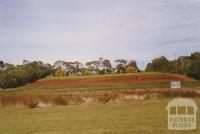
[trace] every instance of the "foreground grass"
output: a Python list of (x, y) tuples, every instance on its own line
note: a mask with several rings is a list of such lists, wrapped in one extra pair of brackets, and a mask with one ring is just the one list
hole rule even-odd
[[(194, 131), (169, 131), (167, 128), (167, 119), (166, 106), (169, 100), (170, 99), (164, 99), (160, 100), (156, 100), (140, 101), (136, 100), (134, 101), (122, 102), (113, 104), (109, 103), (104, 105), (103, 104), (95, 105), (85, 105), (75, 106), (57, 107), (45, 108), (27, 109), (14, 106), (4, 107), (0, 109), (0, 133), (5, 134), (64, 134), (102, 134), (167, 134), (199, 134), (200, 132), (199, 123), (198, 125), (198, 129)], [(195, 99), (195, 100), (200, 108), (200, 99)], [(200, 112), (198, 112), (198, 116), (200, 116)]]

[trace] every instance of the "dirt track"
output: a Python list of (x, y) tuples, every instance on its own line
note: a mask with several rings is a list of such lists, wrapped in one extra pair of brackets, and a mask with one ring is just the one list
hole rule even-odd
[(44, 86), (67, 85), (86, 85), (103, 84), (110, 84), (131, 83), (143, 83), (160, 82), (178, 81), (184, 81), (184, 79), (182, 78), (177, 77), (173, 76), (160, 75), (158, 76), (137, 76), (139, 77), (133, 76), (118, 76), (104, 77), (88, 78), (82, 79), (64, 80), (54, 80), (42, 81), (38, 81), (32, 84), (34, 86)]

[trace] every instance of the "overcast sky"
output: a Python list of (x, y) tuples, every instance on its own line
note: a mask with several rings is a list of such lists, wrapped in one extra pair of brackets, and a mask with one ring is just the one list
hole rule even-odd
[(144, 66), (154, 58), (163, 55), (167, 56), (169, 59), (173, 59), (175, 54), (179, 55), (190, 55), (191, 52), (200, 51), (200, 1), (196, 0), (0, 0), (0, 59), (14, 64), (21, 64), (23, 59), (32, 60), (41, 60), (45, 62), (53, 63), (57, 60), (76, 61), (80, 61), (84, 62), (97, 59), (100, 57), (108, 58), (113, 61), (118, 58), (124, 58), (129, 60), (133, 59), (137, 60), (139, 67), (144, 68)]

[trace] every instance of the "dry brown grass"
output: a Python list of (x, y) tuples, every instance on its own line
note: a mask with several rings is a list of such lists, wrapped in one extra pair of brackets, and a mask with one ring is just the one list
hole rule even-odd
[[(129, 99), (153, 99), (157, 99), (165, 97), (167, 98), (174, 97), (178, 97), (179, 95), (179, 91), (177, 90), (163, 89), (129, 89), (125, 90), (119, 90), (99, 91), (78, 92), (48, 92), (42, 91), (20, 92), (1, 94), (0, 97), (0, 103), (2, 106), (11, 105), (21, 105), (25, 107), (32, 108), (38, 107), (39, 105), (38, 106), (39, 103), (46, 104), (50, 104), (50, 106), (69, 105), (79, 105), (85, 103), (85, 98), (92, 98), (97, 103), (105, 104), (106, 103), (117, 100), (121, 100), (121, 101)], [(185, 89), (181, 91), (181, 97), (192, 97), (192, 98), (196, 97), (200, 97), (199, 93), (195, 91)], [(126, 96), (129, 95), (129, 97)]]

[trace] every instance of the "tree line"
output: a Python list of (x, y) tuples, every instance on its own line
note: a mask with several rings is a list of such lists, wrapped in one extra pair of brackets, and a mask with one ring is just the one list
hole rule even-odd
[[(96, 75), (100, 74), (121, 73), (130, 73), (141, 72), (137, 65), (136, 60), (130, 60), (130, 61), (122, 59), (115, 60), (116, 66), (112, 68), (111, 62), (107, 59), (100, 58), (97, 60), (88, 62), (84, 65), (78, 61), (74, 62), (56, 61), (53, 65), (49, 64), (45, 64), (40, 61), (35, 61), (31, 62), (24, 60), (22, 65), (13, 65), (0, 60), (0, 88), (12, 88), (20, 86), (29, 83), (33, 82), (41, 78), (43, 78), (49, 75), (59, 76), (80, 75)], [(162, 56), (158, 58), (153, 59), (152, 62), (147, 64), (145, 71), (148, 72), (158, 72), (171, 73), (184, 74), (190, 77), (200, 80), (200, 52), (195, 52), (188, 56), (181, 56), (174, 60), (168, 60), (166, 57)]]
[(3, 88), (12, 88), (17, 87), (23, 85), (27, 83), (30, 83), (35, 81), (41, 78), (45, 77), (51, 73), (52, 66), (49, 64), (44, 64), (44, 63), (40, 61), (36, 61), (21, 65), (17, 65), (17, 66), (7, 63), (5, 63), (2, 61), (0, 61), (0, 87)]
[(136, 61), (132, 60), (129, 60), (119, 59), (115, 61), (116, 65), (116, 67), (113, 67), (111, 64), (110, 60), (101, 58), (97, 59), (99, 60), (90, 61), (85, 63), (85, 65), (77, 61), (75, 62), (58, 61), (57, 60), (53, 66), (53, 72), (52, 74), (56, 76), (62, 76), (81, 75), (94, 75), (103, 74), (120, 73), (133, 73), (138, 72), (140, 71), (138, 67), (137, 66)]
[(190, 77), (200, 80), (200, 52), (195, 52), (188, 56), (181, 56), (174, 60), (168, 60), (165, 56), (161, 56), (161, 57), (153, 59), (152, 62), (147, 64), (146, 71), (149, 72), (162, 72), (169, 73), (184, 74)]

